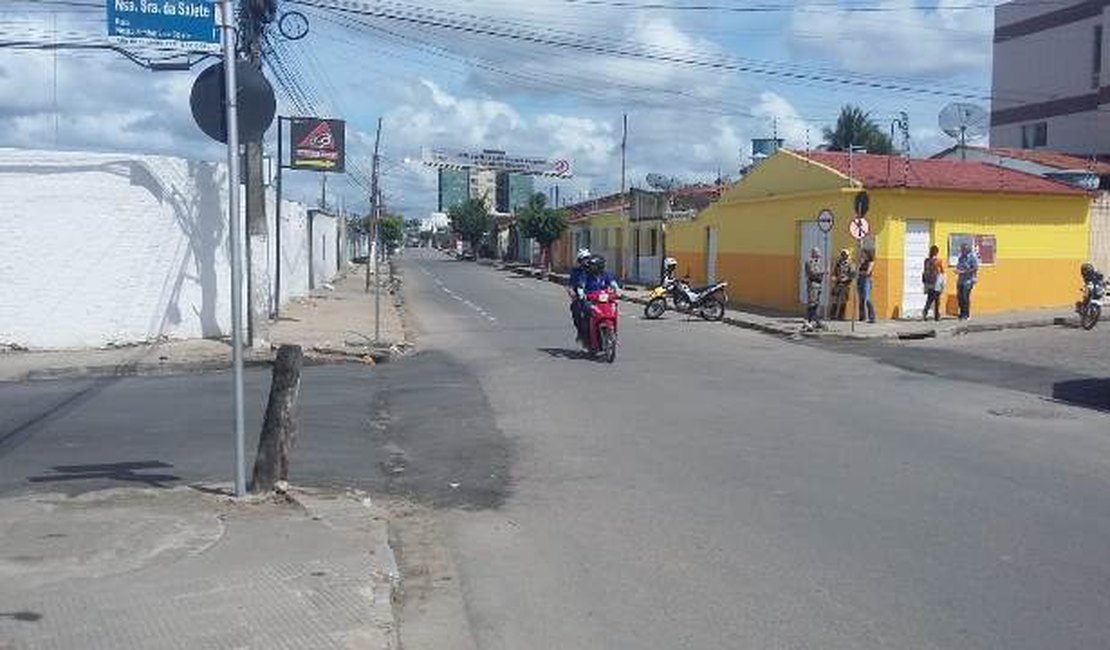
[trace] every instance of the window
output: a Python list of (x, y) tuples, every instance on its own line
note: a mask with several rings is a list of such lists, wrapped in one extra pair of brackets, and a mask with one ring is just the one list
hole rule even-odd
[(1100, 87), (1100, 82), (1102, 67), (1103, 25), (1096, 25), (1094, 28), (1093, 53), (1091, 87), (1096, 89)]
[(649, 256), (657, 256), (657, 245), (658, 247), (657, 234), (658, 232), (656, 228), (650, 228), (650, 239)]
[(1022, 148), (1028, 149), (1047, 146), (1047, 122), (1036, 122), (1038, 123), (1022, 125)]

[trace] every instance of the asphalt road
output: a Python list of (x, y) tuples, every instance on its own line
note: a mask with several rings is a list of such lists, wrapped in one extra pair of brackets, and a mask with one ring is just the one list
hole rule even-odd
[[(575, 352), (564, 296), (557, 286), (411, 250), (404, 261), (406, 293), (420, 333), (420, 352), (409, 360), (372, 369), (354, 366), (307, 368), (302, 392), (302, 428), (292, 470), (297, 483), (351, 484), (415, 498), (437, 509), (461, 584), (469, 630), (447, 630), (442, 649), (468, 634), (478, 648), (1095, 648), (1110, 640), (1110, 415), (1045, 399), (1044, 381), (1012, 386), (1010, 359), (983, 356), (984, 369), (970, 376), (959, 362), (974, 351), (852, 348), (800, 345), (727, 326), (676, 318), (643, 322), (634, 304), (622, 312), (620, 352), (613, 366), (582, 359)], [(83, 490), (134, 481), (164, 484), (229, 478), (231, 463), (229, 376), (222, 375), (0, 386), (0, 493), (45, 489)], [(268, 378), (250, 372), (248, 431), (257, 431)], [(1090, 366), (1075, 377), (1106, 379)]]
[[(488, 398), (500, 436), (510, 443), (514, 473), (500, 508), (442, 511), (462, 579), (471, 628), (479, 648), (1083, 648), (1105, 646), (1110, 636), (1110, 425), (1106, 414), (1049, 400), (1030, 392), (997, 387), (1008, 375), (1004, 360), (975, 377), (947, 378), (945, 367), (919, 373), (896, 355), (880, 358), (865, 349), (829, 349), (794, 344), (730, 327), (669, 317), (659, 322), (640, 321), (638, 305), (624, 310), (619, 357), (613, 366), (575, 358), (565, 303), (559, 287), (439, 258), (408, 260), (406, 283), (425, 349), (442, 350), (474, 374)], [(439, 429), (443, 439), (468, 433), (448, 420)]]

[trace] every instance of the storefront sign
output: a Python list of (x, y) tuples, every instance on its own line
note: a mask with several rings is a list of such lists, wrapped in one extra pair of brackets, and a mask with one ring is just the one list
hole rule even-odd
[(313, 118), (290, 118), (290, 162), (289, 167), (293, 169), (342, 173), (345, 167), (345, 124), (344, 120)]

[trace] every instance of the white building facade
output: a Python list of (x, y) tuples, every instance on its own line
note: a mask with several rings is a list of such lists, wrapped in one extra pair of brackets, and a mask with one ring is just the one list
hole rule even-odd
[(1110, 0), (1062, 0), (1056, 3), (1037, 0), (1019, 0), (996, 6), (995, 21), (990, 142), (992, 147), (1043, 148), (1079, 155), (1110, 156), (1110, 49), (1106, 42), (1110, 35)]

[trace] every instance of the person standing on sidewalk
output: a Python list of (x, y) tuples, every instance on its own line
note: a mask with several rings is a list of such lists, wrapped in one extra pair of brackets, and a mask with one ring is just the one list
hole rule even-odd
[(845, 248), (841, 252), (832, 274), (831, 301), (830, 319), (842, 321), (845, 317), (845, 313), (849, 297), (850, 289), (854, 274), (849, 251)]
[(934, 320), (939, 321), (940, 300), (945, 286), (945, 272), (943, 264), (939, 257), (939, 247), (933, 244), (929, 251), (929, 256), (924, 262), (924, 267), (922, 279), (927, 298), (923, 313), (923, 320), (927, 320), (930, 307), (934, 309)]
[(820, 328), (820, 306), (822, 287), (826, 272), (819, 248), (814, 247), (811, 251), (809, 260), (804, 264), (804, 271), (806, 279), (806, 327), (813, 329)]
[(876, 317), (875, 310), (872, 300), (874, 261), (874, 251), (863, 248), (858, 270), (857, 288), (859, 299), (859, 320), (875, 324)]
[(970, 320), (970, 300), (971, 292), (976, 283), (979, 266), (979, 261), (970, 244), (964, 243), (961, 247), (956, 270), (958, 275), (957, 286), (957, 295), (959, 307), (959, 320)]

